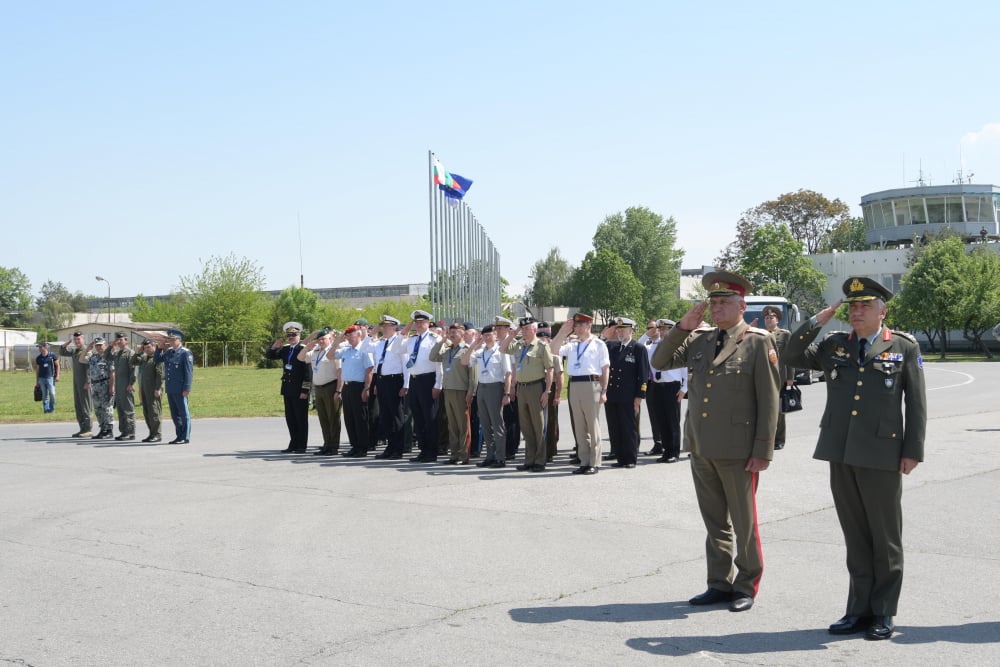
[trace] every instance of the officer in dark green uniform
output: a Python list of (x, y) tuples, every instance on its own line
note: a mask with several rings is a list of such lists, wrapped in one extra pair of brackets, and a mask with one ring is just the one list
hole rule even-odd
[(909, 474), (922, 459), (926, 422), (926, 398), (920, 350), (913, 336), (883, 327), (887, 303), (893, 293), (868, 277), (850, 277), (843, 285), (852, 331), (831, 333), (820, 343), (813, 343), (823, 325), (830, 321), (841, 301), (821, 311), (795, 332), (782, 356), (782, 364), (825, 371), (828, 397), (814, 458), (830, 462), (831, 489), (846, 544), (850, 585), (845, 616), (829, 627), (830, 634), (865, 633), (866, 639), (888, 639), (893, 633), (903, 571), (901, 491), (903, 474)]
[[(765, 328), (771, 333), (774, 338), (779, 357), (784, 349), (791, 335), (790, 331), (779, 326), (782, 315), (781, 309), (773, 305), (767, 305), (762, 310)], [(783, 449), (786, 437), (785, 415), (779, 412), (778, 423), (776, 431), (774, 450)], [(779, 392), (784, 386), (791, 387), (794, 383), (794, 369), (783, 364), (779, 369)]]
[[(707, 590), (689, 601), (693, 606), (728, 602), (730, 611), (739, 612), (752, 608), (764, 567), (758, 531), (755, 498), (759, 472), (766, 470), (772, 457), (778, 410), (778, 358), (773, 338), (766, 330), (748, 326), (742, 318), (747, 306), (743, 298), (753, 287), (740, 275), (722, 271), (705, 274), (702, 282), (708, 291), (709, 301), (695, 304), (659, 345), (653, 355), (652, 367), (664, 370), (688, 366), (688, 416), (685, 423), (686, 440), (691, 453), (691, 467), (700, 510), (706, 527)], [(701, 326), (703, 316), (709, 308), (715, 326)]]

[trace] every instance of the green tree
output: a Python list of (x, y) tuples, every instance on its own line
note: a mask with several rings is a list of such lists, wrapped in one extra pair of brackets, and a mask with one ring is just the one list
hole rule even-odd
[(965, 258), (965, 270), (961, 272), (964, 284), (959, 310), (962, 315), (963, 336), (976, 348), (982, 351), (988, 359), (993, 359), (993, 354), (983, 340), (983, 335), (992, 329), (1000, 319), (1000, 258), (982, 245), (977, 245)]
[(651, 317), (661, 317), (677, 304), (681, 263), (685, 252), (675, 247), (676, 239), (676, 221), (671, 217), (667, 219), (645, 207), (629, 207), (625, 212), (609, 215), (598, 227), (593, 238), (593, 247), (596, 252), (609, 251), (615, 253), (630, 267), (634, 278), (641, 282), (642, 300), (638, 310), (633, 310), (632, 314), (640, 318)]
[(620, 315), (641, 319), (643, 286), (633, 274), (632, 270), (620, 255), (609, 249), (588, 252), (571, 280), (570, 297), (575, 303), (607, 320)]
[(849, 220), (849, 206), (840, 199), (830, 200), (815, 191), (801, 189), (796, 192), (780, 195), (777, 199), (767, 201), (743, 213), (737, 227), (737, 238), (724, 251), (716, 263), (721, 268), (733, 265), (738, 257), (742, 256), (754, 229), (769, 224), (787, 226), (794, 238), (802, 243), (810, 255), (819, 252), (822, 244), (835, 226)]
[(532, 281), (525, 298), (531, 306), (553, 306), (566, 304), (565, 294), (574, 270), (566, 260), (562, 257), (558, 247), (551, 247), (545, 258), (537, 261), (533, 266), (529, 275)]
[(62, 283), (47, 280), (39, 290), (39, 295), (36, 299), (37, 311), (41, 316), (43, 326), (48, 329), (57, 329), (67, 326), (72, 319), (74, 310), (71, 303), (73, 297)]
[(157, 300), (150, 302), (140, 293), (135, 299), (133, 306), (130, 311), (130, 317), (134, 322), (161, 323), (176, 323), (182, 321), (182, 313), (184, 309), (184, 297), (180, 294), (171, 294), (168, 300)]
[(205, 341), (263, 341), (268, 337), (267, 325), (270, 312), (267, 298), (262, 292), (264, 281), (262, 268), (254, 261), (231, 254), (225, 257), (212, 257), (204, 263), (201, 274), (180, 277), (180, 291), (186, 304), (179, 317), (179, 323), (190, 339)]
[(0, 267), (0, 320), (4, 326), (20, 326), (27, 321), (32, 313), (32, 306), (31, 283), (27, 276), (18, 268)]
[(819, 252), (828, 253), (834, 250), (843, 251), (862, 251), (868, 249), (869, 245), (866, 241), (866, 235), (863, 217), (851, 217), (835, 222), (828, 233), (821, 241), (819, 247)]
[(311, 290), (292, 286), (282, 291), (277, 298), (273, 301), (270, 322), (270, 331), (275, 334), (282, 331), (281, 327), (288, 321), (296, 321), (302, 324), (305, 332), (311, 332), (324, 326), (325, 313), (321, 303), (315, 292)]
[(961, 310), (963, 291), (967, 286), (962, 278), (966, 262), (965, 245), (959, 237), (952, 237), (928, 240), (927, 244), (915, 249), (915, 261), (910, 271), (902, 280), (902, 287), (898, 295), (889, 302), (888, 321), (896, 327), (909, 330), (936, 331), (941, 335), (941, 359), (947, 358), (947, 331), (962, 327), (963, 317)]
[(777, 224), (763, 224), (753, 231), (750, 241), (743, 254), (737, 261), (734, 270), (748, 279), (754, 285), (756, 294), (765, 295), (784, 296), (809, 312), (817, 312), (825, 306), (822, 295), (827, 280), (822, 272), (815, 268), (803, 252), (802, 243), (793, 237), (788, 227)]

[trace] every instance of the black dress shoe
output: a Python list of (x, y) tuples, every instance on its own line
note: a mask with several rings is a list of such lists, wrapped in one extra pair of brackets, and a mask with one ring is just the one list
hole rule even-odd
[(442, 463), (445, 465), (456, 465), (460, 462), (458, 460), (450, 459)]
[(188, 444), (191, 442), (187, 439), (178, 439), (174, 441), (173, 440), (171, 444)]
[(526, 464), (516, 465), (516, 470), (521, 471), (528, 471), (530, 470), (532, 466)]
[(734, 591), (732, 600), (729, 605), (729, 611), (734, 612), (741, 612), (751, 609), (754, 603), (754, 598), (744, 593), (735, 593)]
[(431, 458), (423, 456), (418, 456), (408, 459), (412, 463), (424, 463), (435, 462), (437, 458)]
[(730, 592), (712, 588), (709, 588), (704, 592), (688, 600), (689, 604), (696, 606), (709, 605), (725, 602), (731, 602), (734, 595)]
[(115, 438), (113, 438), (117, 441), (128, 441), (135, 440), (135, 436), (133, 435), (128, 435), (122, 434)]
[(670, 456), (672, 457), (664, 457), (660, 459), (658, 459), (659, 462), (668, 463), (675, 463), (679, 461), (679, 458), (675, 456)]
[(571, 474), (584, 474), (588, 468), (587, 466), (581, 466), (573, 470)]
[(350, 451), (344, 455), (347, 458), (367, 458), (367, 451)]
[(627, 465), (626, 464), (621, 462), (617, 462), (610, 464), (610, 467), (617, 468), (623, 468)]
[(873, 620), (871, 616), (860, 616), (846, 615), (828, 627), (828, 633), (835, 635), (844, 635), (853, 634), (867, 630), (871, 625)]
[[(280, 453), (292, 453), (294, 450), (294, 448), (290, 446), (285, 449), (280, 451), (282, 452)], [(169, 442), (168, 444), (175, 444), (177, 443), (177, 439), (174, 440)]]
[(482, 461), (481, 461), (476, 464), (477, 467), (487, 467), (491, 466), (494, 462), (496, 460), (492, 459), (487, 459)]
[(892, 635), (894, 631), (893, 616), (874, 616), (871, 624), (865, 632), (865, 640), (880, 640), (889, 639)]
[(493, 461), (488, 467), (492, 469), (506, 468), (506, 462), (504, 461)]
[(778, 443), (776, 442), (773, 448), (775, 450), (780, 450), (784, 448), (784, 443)]
[(659, 447), (655, 447), (649, 451), (644, 453), (645, 455), (650, 456), (662, 455), (663, 453), (663, 449)]
[(159, 437), (150, 437), (142, 441), (152, 444), (161, 442), (161, 438)]
[(600, 468), (592, 466), (588, 466), (590, 467), (586, 467), (582, 474), (587, 475), (593, 475), (598, 473)]
[(396, 453), (398, 454), (393, 454), (383, 457), (386, 460), (401, 460), (404, 456), (400, 453)]
[(537, 465), (530, 466), (528, 469), (529, 472), (533, 472), (535, 473), (540, 472), (544, 472), (545, 470), (546, 469), (544, 465), (536, 464)]
[(326, 448), (322, 448), (313, 453), (313, 455), (320, 456), (332, 456), (336, 453), (334, 451)]

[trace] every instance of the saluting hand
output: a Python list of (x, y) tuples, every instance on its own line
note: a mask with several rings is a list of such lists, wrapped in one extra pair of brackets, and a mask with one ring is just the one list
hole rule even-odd
[(827, 324), (834, 316), (837, 309), (844, 301), (841, 299), (831, 306), (829, 306), (816, 314), (816, 320), (821, 326)]
[(703, 317), (709, 305), (707, 301), (702, 301), (693, 305), (685, 314), (680, 321), (677, 326), (683, 330), (692, 331), (698, 328), (703, 320)]

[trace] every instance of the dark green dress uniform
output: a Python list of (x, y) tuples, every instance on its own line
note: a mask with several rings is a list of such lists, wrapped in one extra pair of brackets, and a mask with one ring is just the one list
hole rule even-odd
[(153, 355), (138, 351), (131, 359), (131, 363), (138, 373), (140, 401), (142, 405), (144, 419), (149, 432), (143, 442), (157, 442), (161, 440), (161, 428), (162, 394), (164, 375), (163, 363), (156, 363)]
[[(79, 431), (73, 436), (91, 436), (92, 426), (93, 402), (91, 392), (86, 386), (88, 382), (88, 363), (83, 361), (80, 355), (81, 348), (73, 343), (60, 345), (59, 356), (70, 357), (73, 382), (74, 403), (75, 415), (78, 423)], [(79, 331), (74, 336), (81, 335)]]
[(712, 589), (756, 597), (763, 568), (763, 559), (758, 531), (755, 497), (759, 474), (746, 472), (745, 467), (750, 457), (771, 460), (778, 413), (778, 360), (772, 336), (766, 330), (750, 327), (742, 321), (726, 331), (721, 349), (716, 355), (716, 345), (721, 332), (717, 327), (704, 327), (690, 332), (675, 326), (657, 348), (652, 360), (653, 367), (666, 370), (688, 366), (688, 412), (685, 424), (685, 436), (691, 455), (692, 472), (700, 510), (707, 530), (706, 548), (708, 585)]
[(883, 328), (865, 354), (865, 362), (858, 364), (859, 339), (856, 333), (831, 333), (818, 343), (813, 343), (822, 327), (813, 318), (794, 333), (783, 355), (782, 363), (825, 371), (827, 399), (814, 458), (830, 462), (832, 493), (845, 540), (850, 581), (847, 616), (895, 616), (902, 582), (903, 566), (900, 458), (922, 460), (926, 420), (926, 396), (919, 347), (912, 335)]
[[(780, 357), (791, 336), (791, 331), (781, 328), (777, 328), (771, 332), (775, 340), (776, 349)], [(786, 438), (786, 430), (785, 415), (779, 411), (778, 421), (776, 430), (775, 441), (775, 449), (779, 449), (783, 448)], [(778, 387), (780, 391), (785, 386), (787, 381), (794, 378), (794, 368), (783, 364), (779, 366)]]

